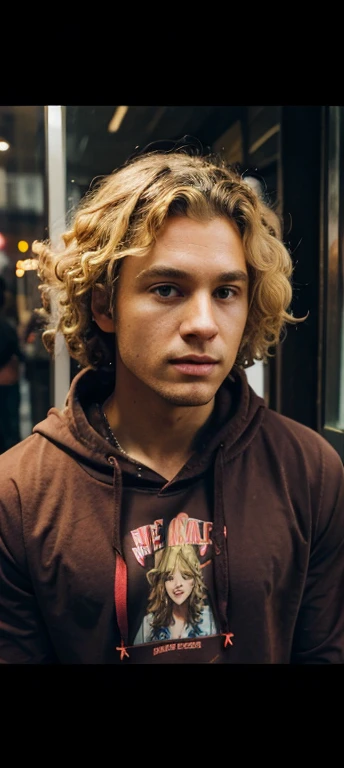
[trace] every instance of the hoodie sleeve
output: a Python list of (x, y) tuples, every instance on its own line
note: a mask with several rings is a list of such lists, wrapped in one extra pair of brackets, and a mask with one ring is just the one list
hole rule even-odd
[(343, 465), (338, 455), (330, 445), (323, 440), (322, 445), (322, 464), (320, 490), (318, 474), (316, 503), (317, 515), (313, 522), (312, 543), (309, 560), (309, 566), (295, 631), (291, 664), (323, 664), (344, 663), (344, 472)]
[(19, 494), (15, 482), (9, 478), (1, 481), (0, 506), (0, 664), (54, 664), (58, 663), (53, 649), (37, 603), (29, 575), (22, 530), (21, 509)]

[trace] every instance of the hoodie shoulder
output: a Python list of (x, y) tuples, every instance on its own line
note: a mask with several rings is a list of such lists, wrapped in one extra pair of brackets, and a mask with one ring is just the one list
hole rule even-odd
[(27, 437), (0, 455), (0, 476), (1, 482), (5, 477), (12, 476), (13, 472), (19, 467), (22, 471), (25, 466), (29, 467), (30, 462), (35, 454), (35, 445), (38, 437), (32, 434)]
[(324, 452), (330, 461), (332, 460), (343, 468), (343, 464), (337, 452), (325, 438), (316, 431), (305, 425), (284, 415), (278, 413), (267, 407), (265, 413), (262, 428), (271, 435), (276, 437), (282, 448), (284, 443), (292, 445), (298, 445), (308, 452), (311, 457), (312, 453), (316, 456)]
[(261, 426), (262, 438), (264, 443), (271, 455), (272, 450), (277, 458), (282, 469), (291, 478), (298, 477), (302, 466), (304, 483), (308, 483), (313, 487), (318, 488), (321, 493), (332, 486), (334, 493), (338, 492), (338, 488), (344, 484), (344, 469), (342, 460), (337, 452), (324, 437), (314, 430), (290, 418), (266, 408)]
[(5, 487), (8, 487), (13, 481), (20, 486), (32, 483), (36, 475), (43, 472), (46, 474), (48, 470), (49, 458), (49, 451), (47, 451), (47, 442), (40, 434), (31, 434), (20, 442), (3, 453), (0, 457), (0, 488), (3, 494)]

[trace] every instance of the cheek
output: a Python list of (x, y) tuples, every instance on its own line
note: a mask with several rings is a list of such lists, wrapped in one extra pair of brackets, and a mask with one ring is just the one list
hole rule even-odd
[(248, 310), (248, 302), (247, 298), (241, 301), (236, 307), (233, 316), (233, 321), (240, 327), (244, 326), (246, 322), (247, 318)]
[(133, 308), (133, 311), (128, 311), (129, 308), (119, 307), (118, 310), (118, 319), (115, 325), (116, 334), (117, 336), (118, 344), (127, 346), (133, 344), (138, 345), (139, 341), (142, 345), (142, 337), (146, 335), (147, 329), (149, 329), (149, 325), (140, 315), (139, 317)]
[(164, 319), (161, 314), (149, 312), (139, 298), (127, 300), (126, 302), (125, 297), (118, 303), (117, 314), (117, 326), (123, 335), (126, 331), (137, 334), (149, 334), (152, 328), (158, 329), (162, 327), (164, 323)]
[(137, 308), (130, 312), (125, 311), (120, 315), (116, 326), (117, 344), (120, 351), (125, 351), (129, 356), (133, 358), (146, 360), (148, 352), (151, 360), (160, 358), (164, 350), (168, 345), (175, 330), (171, 330), (171, 325), (166, 317), (148, 315), (140, 311)]
[(230, 339), (235, 343), (239, 343), (245, 328), (247, 320), (247, 308), (245, 307), (232, 314), (227, 326), (227, 333)]

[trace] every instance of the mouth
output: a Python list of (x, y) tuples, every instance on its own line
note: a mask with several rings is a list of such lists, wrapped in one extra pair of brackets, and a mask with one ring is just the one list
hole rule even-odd
[(186, 363), (205, 364), (209, 363), (210, 364), (214, 364), (218, 362), (217, 360), (211, 357), (205, 355), (201, 356), (192, 354), (186, 355), (182, 357), (176, 358), (170, 362), (177, 363)]
[(184, 374), (192, 376), (209, 376), (214, 370), (219, 361), (208, 356), (189, 355), (184, 357), (174, 359), (170, 361), (175, 369)]

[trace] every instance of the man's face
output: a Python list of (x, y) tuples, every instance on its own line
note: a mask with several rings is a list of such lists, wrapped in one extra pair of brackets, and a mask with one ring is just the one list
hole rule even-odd
[(248, 312), (248, 275), (242, 243), (236, 228), (227, 219), (219, 217), (204, 223), (178, 216), (169, 219), (146, 257), (128, 256), (121, 266), (117, 295), (115, 327), (116, 333), (116, 381), (129, 392), (133, 390), (144, 401), (147, 388), (159, 398), (175, 406), (198, 406), (210, 403), (235, 362), (245, 326)]

